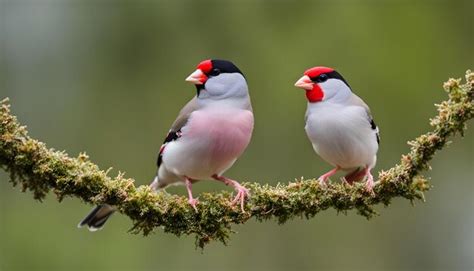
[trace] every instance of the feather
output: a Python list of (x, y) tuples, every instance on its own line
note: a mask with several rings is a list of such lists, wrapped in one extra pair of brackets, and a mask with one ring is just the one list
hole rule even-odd
[(165, 148), (168, 143), (176, 140), (181, 137), (181, 128), (185, 126), (188, 121), (189, 117), (191, 113), (198, 109), (197, 98), (195, 97), (189, 101), (180, 111), (179, 115), (173, 123), (170, 130), (160, 148), (157, 160), (157, 167), (159, 168), (162, 162), (162, 158)]
[(115, 208), (112, 206), (105, 204), (101, 205), (99, 205), (94, 208), (78, 225), (79, 228), (84, 226), (87, 225), (90, 231), (96, 231), (102, 228), (110, 216), (115, 212)]
[(371, 114), (370, 110), (368, 106), (361, 98), (354, 94), (352, 94), (348, 101), (348, 105), (354, 105), (361, 106), (365, 108), (367, 114), (367, 118), (368, 122), (370, 125), (372, 130), (376, 131), (375, 132), (376, 139), (378, 144), (380, 143), (380, 140), (379, 129), (374, 120)]
[(182, 127), (185, 126), (192, 112), (193, 112), (200, 108), (197, 102), (197, 98), (196, 96), (188, 102), (180, 111), (177, 118), (176, 119), (173, 123), (170, 129), (170, 133), (171, 131), (175, 132), (181, 130)]

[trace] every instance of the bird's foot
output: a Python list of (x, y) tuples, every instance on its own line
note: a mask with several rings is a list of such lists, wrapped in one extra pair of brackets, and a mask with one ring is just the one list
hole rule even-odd
[(340, 180), (342, 184), (347, 185), (352, 185), (352, 183), (349, 183), (346, 179), (345, 177), (341, 177)]
[(324, 177), (324, 176), (325, 175), (321, 176), (318, 178), (319, 184), (322, 187), (327, 187), (328, 179), (329, 179), (328, 177)]
[(329, 176), (330, 177), (337, 173), (337, 172), (340, 168), (338, 165), (337, 167), (326, 173), (322, 175), (318, 178), (320, 186), (325, 187), (327, 186), (329, 180)]
[(192, 192), (192, 181), (194, 180), (188, 177), (185, 177), (185, 184), (187, 189), (188, 195), (188, 202), (193, 208), (197, 213), (198, 211), (196, 206), (198, 203), (198, 199), (193, 197)]
[(367, 178), (365, 186), (366, 191), (374, 195), (375, 194), (373, 190), (373, 188), (375, 185), (372, 174), (371, 175), (370, 171), (367, 171)]
[(196, 212), (198, 212), (197, 207), (197, 205), (199, 202), (197, 198), (190, 198), (189, 197), (188, 202), (193, 208)]
[(219, 176), (216, 174), (211, 177), (214, 178), (214, 179), (225, 183), (226, 185), (231, 186), (237, 191), (237, 195), (236, 196), (231, 203), (231, 205), (234, 205), (240, 202), (240, 206), (243, 213), (245, 213), (244, 207), (245, 199), (249, 197), (249, 190), (240, 184), (236, 181), (223, 176)]
[(156, 175), (154, 179), (149, 186), (152, 190), (153, 191), (157, 191), (159, 186), (159, 183), (158, 178)]
[(231, 205), (235, 205), (239, 202), (240, 202), (240, 206), (243, 213), (245, 213), (244, 207), (245, 199), (249, 197), (249, 190), (243, 186), (239, 184), (237, 184), (235, 188), (237, 192), (237, 194), (236, 196), (231, 203)]

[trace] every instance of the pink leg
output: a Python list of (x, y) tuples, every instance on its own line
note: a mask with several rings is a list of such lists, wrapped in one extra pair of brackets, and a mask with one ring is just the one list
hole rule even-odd
[(372, 174), (371, 174), (369, 166), (366, 166), (365, 170), (364, 170), (366, 177), (367, 175), (366, 186), (366, 190), (369, 192), (373, 193), (373, 188), (375, 184), (373, 178)]
[(159, 186), (157, 175), (149, 186), (153, 191), (157, 191)]
[(198, 201), (196, 198), (193, 198), (192, 191), (192, 179), (185, 177), (185, 182), (188, 194), (188, 200), (189, 204), (193, 207), (196, 212), (198, 212), (196, 205), (197, 205)]
[(244, 206), (245, 198), (247, 197), (248, 199), (249, 195), (249, 190), (243, 186), (238, 183), (237, 181), (227, 178), (223, 176), (219, 176), (216, 174), (211, 177), (217, 180), (223, 182), (227, 185), (231, 186), (237, 191), (237, 195), (231, 203), (233, 205), (240, 201), (241, 210), (245, 213)]
[(345, 181), (352, 185), (353, 183), (362, 179), (366, 174), (365, 168), (363, 169), (357, 169), (354, 171), (346, 175), (344, 178)]
[(329, 177), (333, 176), (340, 168), (339, 166), (335, 166), (337, 167), (319, 177), (318, 180), (319, 180), (321, 185), (324, 186), (327, 184)]

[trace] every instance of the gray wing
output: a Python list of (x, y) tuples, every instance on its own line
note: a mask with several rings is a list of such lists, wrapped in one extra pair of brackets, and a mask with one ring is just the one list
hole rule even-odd
[(354, 105), (364, 107), (367, 115), (368, 124), (369, 123), (370, 125), (372, 130), (374, 130), (376, 137), (377, 142), (379, 145), (380, 141), (379, 129), (374, 121), (369, 108), (368, 106), (361, 98), (354, 94), (352, 94), (352, 95), (348, 102), (348, 105)]
[(181, 135), (181, 130), (183, 126), (185, 126), (192, 112), (198, 109), (197, 97), (192, 98), (181, 110), (176, 119), (173, 123), (162, 145), (161, 145), (157, 160), (157, 164), (158, 168), (161, 165), (163, 152), (167, 144), (172, 141), (177, 140)]
[(191, 113), (197, 110), (198, 108), (197, 98), (196, 96), (188, 102), (181, 110), (176, 119), (173, 123), (170, 129), (170, 133), (172, 131), (176, 131), (181, 130), (181, 129), (187, 122)]

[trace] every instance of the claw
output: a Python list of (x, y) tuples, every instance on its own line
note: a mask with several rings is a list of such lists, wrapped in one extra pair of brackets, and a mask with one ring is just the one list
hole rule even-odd
[(326, 187), (328, 182), (329, 178), (330, 177), (337, 173), (338, 170), (340, 170), (340, 168), (341, 167), (337, 166), (335, 168), (319, 177), (318, 179), (321, 187)]
[(246, 188), (240, 185), (235, 189), (237, 190), (237, 194), (236, 196), (231, 203), (231, 205), (236, 205), (240, 200), (240, 206), (243, 213), (245, 213), (244, 207), (245, 199), (249, 197), (249, 190)]
[(216, 174), (212, 176), (215, 180), (217, 180), (223, 182), (227, 185), (234, 187), (234, 188), (237, 192), (237, 193), (236, 197), (232, 200), (231, 204), (232, 206), (236, 204), (240, 201), (240, 206), (243, 213), (245, 213), (244, 207), (245, 201), (245, 199), (249, 197), (249, 190), (243, 186), (238, 183), (237, 181), (227, 178), (223, 176), (219, 176)]
[(193, 208), (196, 212), (198, 212), (197, 207), (198, 206), (196, 206), (199, 202), (197, 198), (190, 198), (189, 197), (188, 202)]
[(193, 207), (196, 212), (198, 212), (196, 205), (198, 204), (198, 199), (193, 197), (192, 192), (192, 179), (191, 179), (187, 177), (185, 178), (185, 182), (188, 194), (188, 203)]
[(375, 193), (373, 192), (373, 188), (375, 185), (373, 179), (374, 178), (368, 178), (366, 182), (366, 191), (371, 193)]
[(365, 186), (366, 191), (372, 194), (373, 195), (375, 194), (373, 190), (373, 188), (375, 185), (372, 174), (371, 175), (370, 170), (367, 166), (366, 170), (366, 174), (367, 178)]
[(319, 184), (322, 187), (327, 187), (328, 179), (329, 178), (325, 177), (322, 176), (318, 178)]
[(343, 185), (350, 185), (350, 184), (346, 179), (345, 177), (341, 177), (340, 180)]

